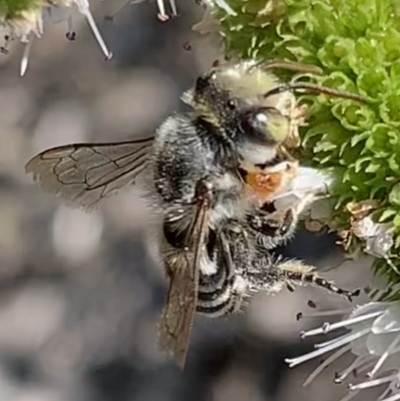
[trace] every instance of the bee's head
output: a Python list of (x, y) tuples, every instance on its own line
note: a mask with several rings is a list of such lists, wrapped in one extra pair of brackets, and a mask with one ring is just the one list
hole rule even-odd
[(290, 123), (289, 112), (295, 101), (293, 94), (289, 91), (283, 92), (266, 97), (263, 94), (279, 85), (277, 78), (272, 74), (259, 68), (250, 68), (249, 63), (242, 62), (233, 66), (225, 66), (217, 68), (197, 79), (193, 92), (193, 106), (199, 112), (201, 116), (217, 128), (217, 132), (236, 142), (247, 141), (268, 145), (278, 144), (285, 140), (290, 130)]
[(292, 62), (284, 62), (274, 61), (259, 66), (251, 61), (217, 67), (198, 78), (190, 96), (190, 103), (201, 116), (216, 128), (215, 132), (220, 135), (235, 142), (239, 146), (254, 143), (273, 147), (285, 141), (291, 131), (291, 119), (296, 103), (294, 92), (299, 91), (318, 94), (322, 93), (332, 96), (351, 99), (359, 101), (363, 100), (360, 96), (305, 82), (294, 82), (287, 84), (281, 83), (275, 75), (270, 72), (270, 68), (281, 68), (312, 73), (322, 73), (318, 67)]

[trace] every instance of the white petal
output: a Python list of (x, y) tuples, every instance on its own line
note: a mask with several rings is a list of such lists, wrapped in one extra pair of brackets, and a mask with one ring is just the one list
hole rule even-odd
[[(392, 248), (394, 243), (393, 234), (391, 233), (385, 233), (381, 234), (377, 234), (366, 239), (365, 252), (374, 256), (384, 258), (388, 258), (388, 253)], [(396, 273), (400, 274), (399, 270), (394, 266)], [(389, 262), (390, 265), (394, 264)]]
[(376, 223), (374, 222), (370, 216), (368, 216), (353, 224), (353, 233), (358, 237), (364, 239), (371, 237), (374, 237), (377, 233), (378, 228)]
[[(329, 177), (325, 175), (321, 172), (315, 169), (307, 167), (299, 167), (297, 170), (297, 174), (295, 178), (290, 181), (289, 185), (276, 193), (273, 199), (275, 207), (279, 210), (287, 208), (303, 199), (308, 195), (313, 195), (316, 197), (320, 195), (327, 195), (327, 190), (332, 181)], [(284, 168), (286, 163), (281, 163)], [(312, 197), (309, 203), (314, 200)]]
[(299, 167), (297, 176), (293, 181), (293, 189), (299, 191), (310, 191), (314, 192), (319, 191), (325, 192), (325, 189), (332, 184), (332, 178), (320, 171), (309, 167)]
[(362, 315), (373, 314), (376, 312), (381, 312), (382, 315), (384, 313), (386, 309), (392, 305), (390, 302), (386, 303), (382, 302), (371, 302), (357, 307), (353, 309), (353, 310), (349, 316), (349, 320), (350, 320), (357, 317)]
[(400, 330), (400, 303), (395, 303), (386, 310), (384, 314), (376, 319), (372, 327), (372, 332), (375, 334), (399, 332)]
[[(378, 361), (370, 373), (367, 374), (371, 379), (383, 365), (391, 354), (396, 352), (395, 351), (396, 347), (398, 344), (400, 340), (400, 335), (397, 335), (389, 345)], [(370, 350), (371, 353), (375, 354), (375, 353)], [(367, 346), (369, 346), (368, 341), (367, 342)]]
[[(370, 354), (376, 356), (380, 356), (384, 354), (390, 345), (396, 338), (396, 333), (390, 333), (388, 334), (376, 335), (372, 334), (368, 337), (366, 341), (366, 345)], [(397, 345), (390, 353), (393, 354), (398, 353), (400, 349), (400, 346)]]

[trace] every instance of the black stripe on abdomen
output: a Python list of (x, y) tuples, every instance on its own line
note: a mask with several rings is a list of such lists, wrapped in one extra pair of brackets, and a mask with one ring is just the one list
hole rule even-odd
[(232, 308), (232, 304), (233, 300), (231, 296), (231, 290), (230, 286), (227, 290), (228, 292), (218, 297), (216, 297), (214, 301), (210, 303), (208, 302), (203, 302), (199, 301), (197, 305), (197, 312), (208, 316), (209, 317), (218, 317), (226, 315), (228, 311)]

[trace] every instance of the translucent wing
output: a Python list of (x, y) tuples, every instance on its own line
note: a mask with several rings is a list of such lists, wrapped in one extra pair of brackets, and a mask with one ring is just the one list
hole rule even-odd
[(199, 275), (199, 264), (201, 252), (204, 247), (208, 225), (209, 215), (209, 203), (207, 199), (203, 199), (198, 206), (196, 215), (188, 239), (188, 246), (182, 258), (178, 259), (171, 274), (170, 285), (166, 303), (159, 324), (159, 342), (162, 350), (173, 357), (178, 365), (183, 369), (184, 367), (189, 346), (191, 329), (196, 311), (198, 287)]
[(92, 143), (74, 144), (57, 147), (46, 150), (31, 159), (25, 166), (26, 173), (33, 173), (34, 179), (39, 181), (43, 191), (54, 194), (61, 197), (69, 203), (87, 209), (94, 207), (100, 200), (128, 184), (133, 182), (136, 176), (142, 172), (146, 165), (154, 138), (116, 143)]

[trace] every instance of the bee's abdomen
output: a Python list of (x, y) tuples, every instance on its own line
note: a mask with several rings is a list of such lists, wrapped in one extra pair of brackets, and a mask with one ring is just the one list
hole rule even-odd
[(245, 291), (241, 282), (240, 278), (236, 276), (232, 277), (227, 277), (225, 268), (220, 267), (214, 275), (210, 276), (202, 276), (200, 282), (198, 293), (197, 312), (205, 315), (208, 317), (221, 317), (233, 313), (239, 309), (241, 305), (241, 301)]

